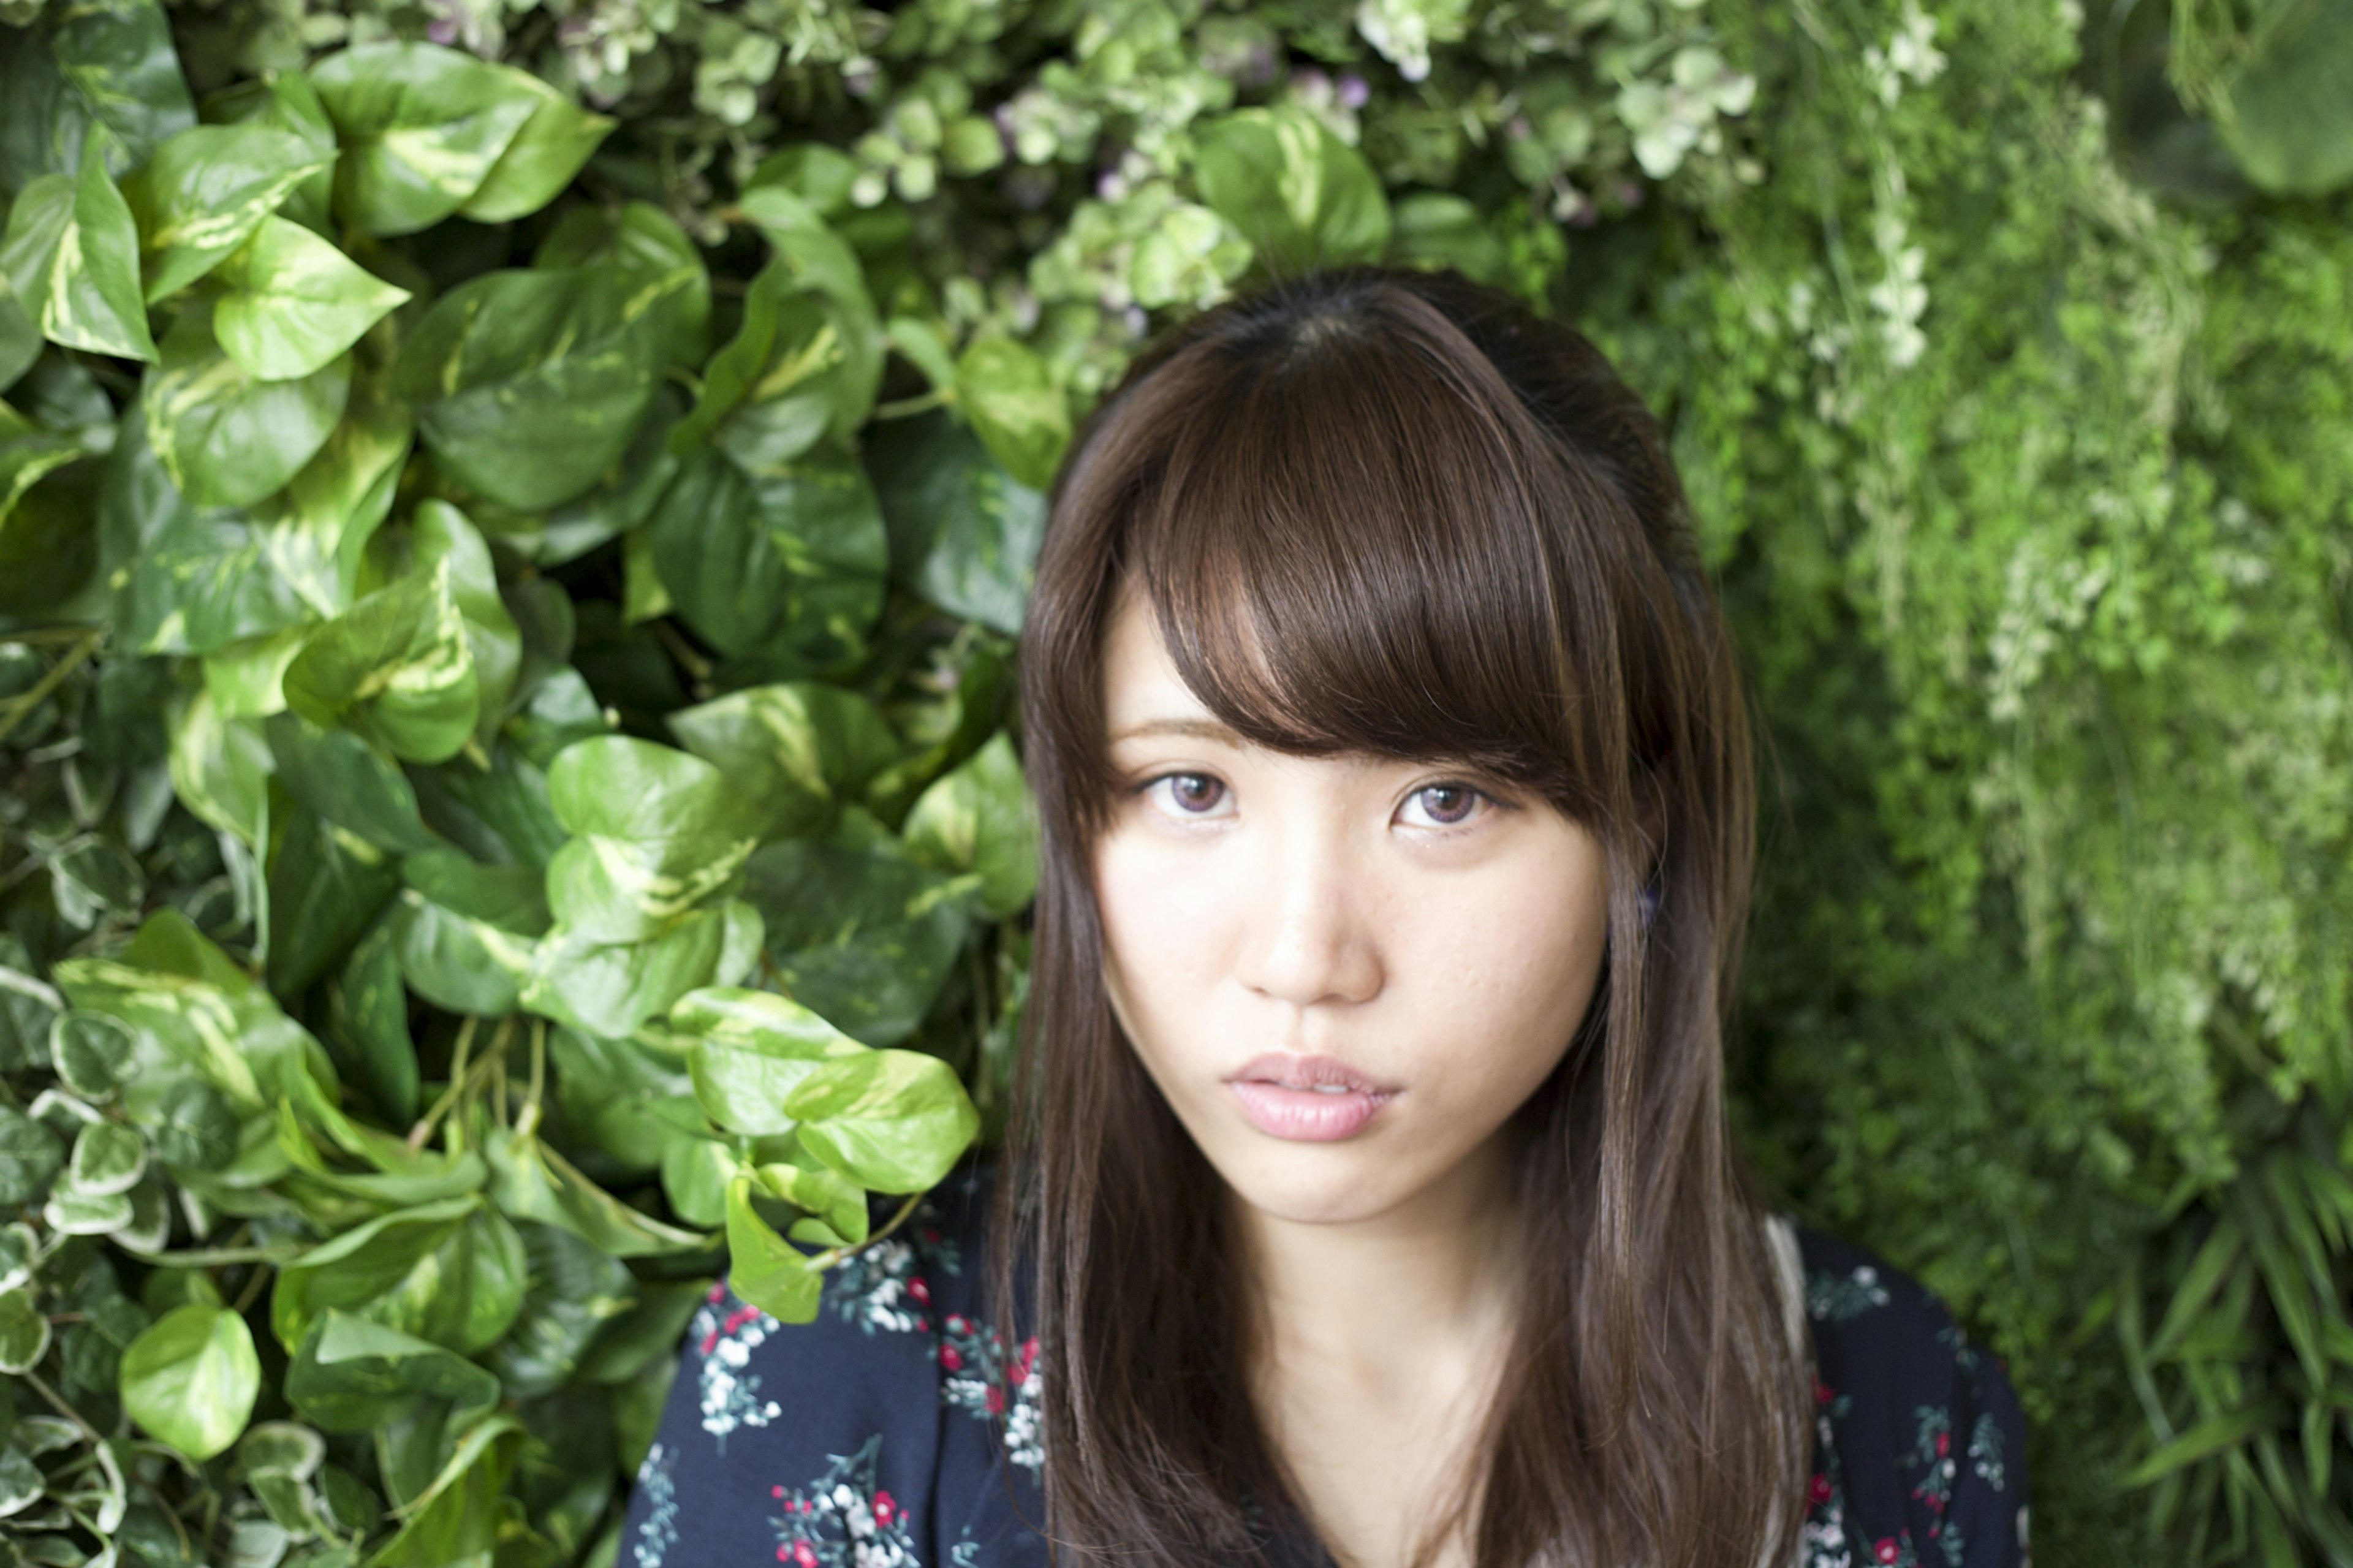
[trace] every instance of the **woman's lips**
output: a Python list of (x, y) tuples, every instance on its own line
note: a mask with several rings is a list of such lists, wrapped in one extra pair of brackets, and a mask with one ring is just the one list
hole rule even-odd
[(1228, 1080), (1247, 1119), (1262, 1133), (1292, 1141), (1324, 1142), (1346, 1139), (1362, 1131), (1384, 1104), (1398, 1093), (1331, 1057), (1302, 1057), (1271, 1053), (1254, 1059)]

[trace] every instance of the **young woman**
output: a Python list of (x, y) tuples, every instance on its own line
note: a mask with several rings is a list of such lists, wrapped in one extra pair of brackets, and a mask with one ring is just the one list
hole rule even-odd
[(1044, 825), (1032, 984), (1008, 1145), (933, 1194), (919, 1224), (845, 1268), (815, 1325), (783, 1327), (720, 1292), (698, 1320), (625, 1523), (621, 1560), (643, 1568), (729, 1564), (1338, 1563), (1343, 1568), (1810, 1568), (1873, 1563), (2023, 1568), (2029, 1531), (2022, 1422), (2002, 1367), (1908, 1276), (1769, 1211), (1727, 1133), (1720, 1047), (1750, 884), (1752, 760), (1730, 640), (1693, 551), (1682, 491), (1652, 419), (1585, 338), (1455, 274), (1358, 268), (1313, 274), (1219, 306), (1153, 344), (1083, 424), (1058, 479), (1020, 650), (1023, 752)]

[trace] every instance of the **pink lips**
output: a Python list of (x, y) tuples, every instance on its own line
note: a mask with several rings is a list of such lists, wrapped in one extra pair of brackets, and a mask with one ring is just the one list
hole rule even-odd
[(1383, 1105), (1398, 1093), (1334, 1058), (1269, 1053), (1255, 1058), (1228, 1080), (1249, 1121), (1263, 1133), (1291, 1141), (1325, 1142), (1347, 1139), (1363, 1130)]

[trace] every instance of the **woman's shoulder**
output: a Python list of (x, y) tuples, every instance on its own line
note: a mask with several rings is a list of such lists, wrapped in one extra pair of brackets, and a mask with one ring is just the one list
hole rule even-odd
[(2024, 1421), (2002, 1357), (1972, 1338), (1940, 1296), (1870, 1248), (1777, 1215), (1776, 1220), (1793, 1241), (1816, 1366), (1817, 1452), (1802, 1564), (1875, 1563), (1946, 1568), (2024, 1568), (2030, 1561)]

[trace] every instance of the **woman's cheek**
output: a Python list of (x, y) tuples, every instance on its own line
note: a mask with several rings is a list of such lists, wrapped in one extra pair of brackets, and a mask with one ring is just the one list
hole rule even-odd
[(1187, 1032), (1198, 1032), (1202, 1009), (1212, 994), (1225, 907), (1198, 855), (1190, 857), (1134, 831), (1108, 835), (1098, 847), (1096, 861), (1097, 902), (1103, 922), (1108, 975), (1123, 1025), (1146, 1055), (1158, 1058)]
[(1449, 1042), (1451, 1062), (1439, 1076), (1452, 1080), (1447, 1097), (1470, 1110), (1507, 1112), (1546, 1079), (1561, 1058), (1591, 997), (1599, 969), (1599, 909), (1590, 898), (1521, 878), (1423, 901), (1432, 940), (1413, 944), (1421, 976), (1419, 1037)]

